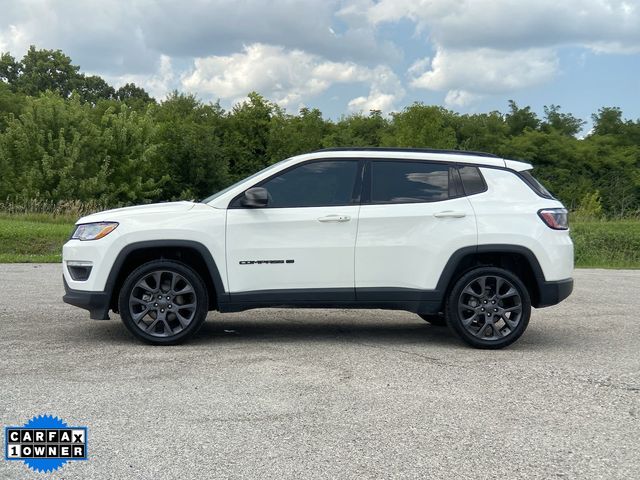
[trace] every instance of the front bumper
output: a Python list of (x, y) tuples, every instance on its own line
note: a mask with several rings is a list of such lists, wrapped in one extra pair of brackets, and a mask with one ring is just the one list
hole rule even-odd
[(65, 292), (63, 299), (64, 302), (71, 305), (88, 310), (90, 313), (90, 318), (96, 320), (109, 320), (108, 314), (110, 303), (110, 295), (105, 292), (99, 292), (74, 290), (69, 287), (63, 275), (63, 277)]
[(539, 282), (538, 286), (539, 290), (539, 296), (537, 304), (533, 307), (540, 308), (558, 304), (565, 299), (572, 293), (574, 284), (573, 278), (557, 281), (549, 281)]

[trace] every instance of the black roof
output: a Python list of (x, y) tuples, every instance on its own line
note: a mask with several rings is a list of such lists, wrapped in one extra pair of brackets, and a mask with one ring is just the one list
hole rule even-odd
[(318, 150), (316, 152), (328, 152), (351, 151), (359, 151), (404, 152), (429, 153), (478, 156), (481, 157), (502, 158), (494, 154), (482, 152), (459, 150), (436, 149), (424, 148), (412, 148), (390, 147), (335, 147), (333, 148), (329, 148)]

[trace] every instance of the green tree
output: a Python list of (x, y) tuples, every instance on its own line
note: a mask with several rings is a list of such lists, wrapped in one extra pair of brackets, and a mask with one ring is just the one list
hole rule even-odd
[(114, 98), (115, 94), (114, 88), (108, 84), (105, 80), (98, 76), (90, 76), (80, 75), (77, 79), (75, 86), (75, 92), (79, 95), (83, 102), (88, 102), (92, 104), (96, 104), (101, 100), (108, 100)]
[(419, 147), (452, 149), (456, 147), (456, 133), (450, 121), (451, 113), (442, 107), (434, 106), (427, 106), (421, 103), (415, 103), (401, 112), (392, 114), (392, 119), (389, 130), (383, 137), (382, 142), (383, 146), (414, 147)]
[(14, 83), (16, 90), (27, 95), (35, 96), (48, 90), (56, 92), (63, 97), (69, 97), (76, 86), (79, 76), (79, 67), (72, 64), (71, 59), (60, 50), (50, 50), (44, 49), (38, 50), (32, 45), (23, 58), (18, 67), (19, 73)]
[(100, 158), (101, 171), (92, 187), (96, 190), (101, 191), (106, 202), (113, 205), (143, 203), (167, 199), (164, 189), (170, 182), (170, 173), (163, 169), (163, 164), (159, 157), (159, 145), (155, 142), (158, 126), (151, 112), (140, 112), (126, 108), (118, 112), (107, 109), (100, 120)]
[(582, 129), (586, 122), (567, 113), (560, 112), (560, 106), (551, 104), (551, 106), (544, 106), (545, 119), (541, 125), (542, 130), (546, 132), (550, 132), (554, 131), (567, 136), (576, 136)]
[(0, 54), (0, 82), (6, 83), (13, 87), (14, 87), (17, 79), (20, 74), (20, 64), (16, 61), (14, 57), (7, 52)]
[(529, 106), (522, 108), (518, 107), (515, 101), (509, 100), (508, 104), (509, 106), (509, 112), (504, 116), (511, 136), (517, 136), (523, 134), (528, 129), (535, 130), (539, 128), (540, 122), (536, 114), (531, 109)]
[(222, 149), (229, 166), (230, 180), (236, 181), (269, 165), (268, 149), (271, 129), (271, 118), (277, 108), (256, 92), (251, 92), (247, 100), (235, 105), (227, 117), (223, 137)]
[(10, 118), (5, 131), (0, 138), (0, 149), (3, 154), (6, 171), (1, 178), (0, 191), (5, 196), (28, 198), (43, 198), (49, 200), (74, 199), (87, 200), (103, 192), (91, 189), (92, 179), (98, 176), (103, 165), (99, 153), (99, 129), (90, 121), (89, 108), (82, 105), (78, 99), (65, 100), (55, 93), (49, 92), (37, 98), (28, 97), (24, 111), (19, 117)]
[(415, 103), (387, 117), (378, 111), (346, 116), (336, 121), (326, 120), (318, 109), (304, 108), (292, 115), (255, 92), (226, 112), (217, 104), (204, 104), (192, 96), (175, 92), (159, 104), (142, 88), (130, 83), (115, 90), (102, 78), (83, 74), (60, 50), (39, 50), (32, 46), (19, 62), (7, 52), (0, 59), (0, 198), (93, 200), (114, 205), (172, 199), (202, 197), (285, 157), (326, 147), (351, 146), (386, 146), (447, 148), (484, 151), (533, 163), (536, 175), (568, 208), (594, 212), (599, 205), (606, 216), (628, 216), (640, 211), (640, 120), (628, 120), (619, 107), (603, 107), (592, 116), (594, 127), (584, 139), (576, 138), (585, 122), (553, 105), (545, 107), (542, 121), (529, 106), (521, 107), (511, 100), (506, 113), (494, 112), (462, 115), (437, 106)]
[(204, 105), (193, 96), (173, 92), (162, 104), (155, 109), (154, 118), (158, 128), (154, 138), (157, 145), (158, 160), (155, 166), (166, 174), (163, 192), (165, 198), (184, 199), (203, 198), (227, 185), (228, 181), (228, 166), (221, 147), (223, 132), (224, 111), (217, 105)]
[(18, 117), (10, 117), (6, 129), (0, 136), (0, 163), (5, 173), (0, 178), (0, 192), (4, 198), (39, 198), (52, 201), (71, 200), (94, 200), (112, 205), (146, 202), (163, 198), (161, 187), (165, 179), (162, 172), (154, 169), (155, 149), (153, 139), (155, 127), (153, 119), (150, 115), (128, 110), (116, 113), (108, 109), (97, 123), (93, 121), (90, 104), (81, 102), (77, 96), (66, 100), (51, 91), (37, 98), (27, 97), (24, 112)]
[(456, 115), (452, 116), (452, 120), (456, 133), (456, 148), (463, 150), (481, 151), (492, 153), (497, 153), (506, 140), (509, 132), (509, 128), (500, 112), (495, 111), (485, 114), (463, 115)]
[(383, 136), (389, 127), (389, 123), (380, 110), (371, 110), (367, 116), (360, 113), (341, 118), (336, 124), (327, 123), (327, 132), (323, 142), (325, 147), (339, 147), (343, 146), (364, 147), (377, 147), (381, 145)]
[(280, 109), (274, 109), (270, 121), (268, 144), (266, 155), (270, 164), (291, 156), (316, 150), (323, 147), (323, 139), (327, 133), (329, 126), (318, 109), (302, 108), (298, 115), (287, 115)]
[(21, 94), (13, 92), (7, 84), (0, 82), (0, 133), (5, 130), (8, 121), (12, 118), (20, 115), (25, 105), (26, 101), (25, 96)]
[(600, 192), (596, 190), (597, 191), (586, 193), (581, 200), (575, 212), (576, 216), (581, 219), (588, 220), (599, 219), (602, 215), (602, 208)]
[(593, 125), (593, 135), (620, 135), (624, 133), (624, 123), (622, 117), (622, 112), (620, 108), (616, 107), (604, 107), (599, 109), (597, 113), (592, 115)]
[(117, 100), (124, 103), (137, 110), (145, 109), (150, 104), (156, 103), (155, 101), (143, 88), (138, 86), (133, 83), (127, 83), (116, 90), (114, 97)]

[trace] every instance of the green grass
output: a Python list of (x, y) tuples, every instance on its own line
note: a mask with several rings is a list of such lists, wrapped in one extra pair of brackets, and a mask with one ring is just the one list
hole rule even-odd
[[(0, 212), (0, 263), (29, 262), (61, 262), (61, 246), (66, 242), (73, 227), (73, 221), (65, 216), (48, 217), (43, 213), (8, 214)], [(575, 244), (576, 267), (616, 268), (640, 268), (640, 220), (618, 220), (616, 221), (573, 221), (571, 225), (571, 235)]]
[(47, 221), (38, 214), (10, 215), (0, 214), (0, 263), (15, 263), (19, 262), (38, 263), (53, 263), (61, 261), (61, 248), (69, 237), (74, 224), (69, 222), (62, 222), (58, 219)]
[(576, 266), (587, 268), (640, 268), (640, 220), (618, 220), (614, 221), (589, 221), (571, 222), (571, 236), (575, 245), (575, 256)]

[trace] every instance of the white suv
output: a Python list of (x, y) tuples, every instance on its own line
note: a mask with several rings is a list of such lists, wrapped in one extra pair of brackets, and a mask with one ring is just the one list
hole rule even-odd
[(530, 173), (529, 164), (480, 153), (415, 149), (344, 148), (323, 150), (290, 158), (271, 166), (202, 201), (156, 204), (111, 210), (81, 218), (62, 252), (66, 302), (89, 310), (92, 319), (108, 319), (108, 310), (118, 311), (126, 327), (141, 340), (158, 344), (174, 344), (196, 333), (210, 310), (233, 312), (262, 307), (399, 309), (414, 312), (433, 325), (447, 325), (467, 343), (479, 348), (501, 348), (514, 342), (526, 330), (532, 306), (538, 308), (559, 303), (572, 292), (573, 245), (569, 236), (566, 210)]

